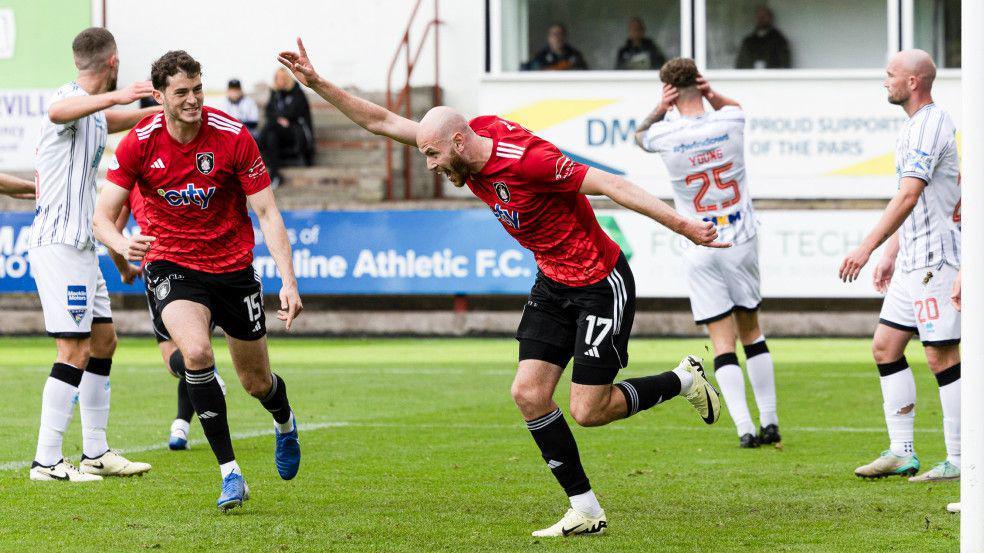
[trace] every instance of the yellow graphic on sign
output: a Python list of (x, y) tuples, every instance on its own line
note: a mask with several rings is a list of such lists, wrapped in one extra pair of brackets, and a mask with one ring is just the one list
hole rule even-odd
[(531, 131), (536, 132), (556, 125), (586, 114), (598, 109), (614, 104), (618, 100), (606, 99), (580, 99), (568, 100), (554, 99), (552, 100), (542, 100), (503, 114), (502, 118), (520, 123)]
[[(893, 151), (861, 162), (843, 167), (826, 173), (827, 176), (890, 176), (895, 174), (895, 153)], [(962, 136), (959, 131), (956, 136), (958, 151), (958, 156), (962, 151)]]

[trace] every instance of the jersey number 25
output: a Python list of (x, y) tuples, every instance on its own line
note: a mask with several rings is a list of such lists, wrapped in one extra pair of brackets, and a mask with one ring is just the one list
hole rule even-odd
[[(687, 186), (701, 181), (701, 187), (694, 199), (695, 210), (699, 213), (713, 211), (726, 208), (736, 204), (740, 201), (740, 190), (738, 182), (733, 179), (725, 181), (722, 175), (733, 167), (733, 163), (728, 163), (707, 172), (697, 173), (686, 176), (686, 182)], [(713, 182), (718, 189), (725, 190), (731, 189), (733, 194), (731, 198), (719, 204), (703, 204), (702, 202), (710, 187)]]

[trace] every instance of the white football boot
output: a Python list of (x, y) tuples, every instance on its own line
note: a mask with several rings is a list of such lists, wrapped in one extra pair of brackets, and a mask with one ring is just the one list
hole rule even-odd
[(589, 517), (572, 508), (566, 512), (562, 519), (555, 524), (547, 528), (532, 532), (532, 536), (537, 537), (565, 537), (579, 535), (602, 535), (607, 527), (607, 519), (603, 510), (600, 517)]
[(115, 451), (110, 450), (100, 456), (92, 459), (83, 456), (80, 466), (80, 470), (85, 473), (93, 475), (108, 476), (127, 476), (140, 475), (151, 470), (151, 465), (147, 463), (130, 461)]
[(93, 474), (88, 474), (80, 471), (65, 459), (63, 459), (56, 464), (49, 466), (41, 465), (35, 461), (30, 470), (30, 479), (33, 481), (55, 481), (86, 482), (103, 480), (101, 476)]

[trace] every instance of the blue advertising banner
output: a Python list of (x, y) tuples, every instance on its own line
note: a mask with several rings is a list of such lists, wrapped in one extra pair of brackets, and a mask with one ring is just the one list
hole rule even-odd
[[(301, 294), (528, 294), (537, 268), (532, 254), (518, 245), (486, 209), (462, 210), (360, 211), (286, 211), (283, 216), (293, 250), (294, 267)], [(37, 289), (31, 276), (27, 249), (33, 213), (0, 212), (0, 292), (33, 292)], [(256, 239), (254, 265), (268, 293), (276, 293), (280, 286), (277, 269), (254, 219)], [(103, 247), (99, 249), (100, 265), (111, 293), (143, 293), (142, 282), (127, 287), (121, 283), (116, 269)]]

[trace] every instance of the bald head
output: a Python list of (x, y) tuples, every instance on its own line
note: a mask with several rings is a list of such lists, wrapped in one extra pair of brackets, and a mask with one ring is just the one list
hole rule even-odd
[(931, 96), (932, 85), (936, 75), (936, 66), (931, 57), (927, 52), (918, 49), (902, 50), (891, 57), (886, 69), (886, 78), (884, 84), (888, 92), (888, 99), (890, 103), (902, 106), (911, 115), (914, 110), (932, 101)]
[(451, 107), (445, 106), (438, 106), (429, 110), (420, 122), (420, 129), (418, 133), (418, 146), (437, 141), (449, 141), (458, 133), (467, 136), (472, 131), (463, 115)]
[(462, 186), (471, 173), (481, 168), (485, 161), (480, 159), (479, 143), (481, 139), (471, 128), (463, 115), (452, 108), (445, 106), (438, 106), (429, 110), (420, 122), (417, 137), (418, 148), (428, 159), (428, 168), (432, 171), (446, 176), (456, 186)]
[(927, 87), (931, 87), (936, 75), (936, 66), (931, 56), (925, 51), (918, 49), (911, 49), (901, 51), (895, 54), (890, 62), (890, 66), (894, 63), (897, 70), (906, 76), (914, 76), (920, 79)]

